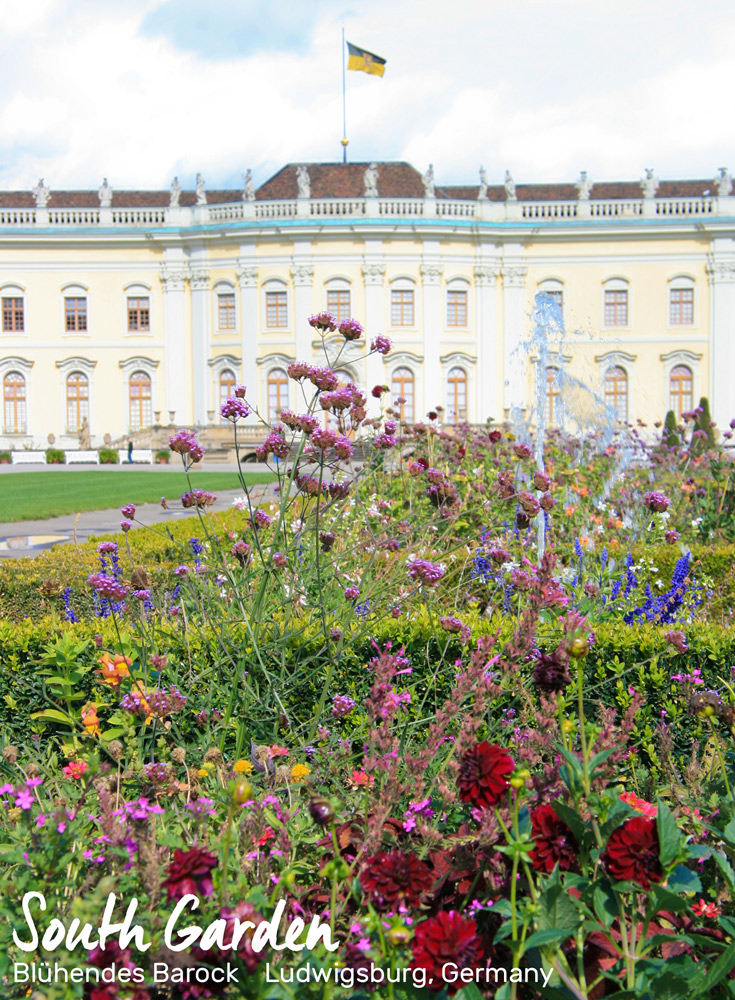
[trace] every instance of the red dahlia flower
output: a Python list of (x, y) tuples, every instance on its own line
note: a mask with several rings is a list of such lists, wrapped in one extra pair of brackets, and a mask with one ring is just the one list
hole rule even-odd
[(488, 808), (496, 805), (502, 800), (510, 785), (508, 776), (515, 770), (515, 763), (505, 750), (496, 745), (484, 741), (468, 751), (463, 757), (457, 778), (457, 785), (461, 798), (480, 808)]
[(533, 867), (540, 871), (551, 873), (558, 863), (560, 870), (567, 871), (573, 869), (576, 865), (578, 846), (576, 839), (570, 829), (558, 816), (551, 805), (544, 805), (531, 812), (532, 831), (535, 847), (529, 856)]
[[(440, 913), (417, 924), (412, 945), (413, 958), (410, 964), (412, 969), (422, 968), (428, 971), (427, 985), (434, 992), (441, 990), (446, 984), (442, 976), (443, 965), (450, 964), (460, 969), (477, 968), (481, 957), (481, 948), (474, 920), (465, 918), (455, 911)], [(447, 993), (452, 996), (461, 987), (461, 983), (447, 985)]]
[(431, 888), (433, 881), (431, 871), (428, 866), (414, 855), (397, 850), (383, 851), (368, 859), (360, 877), (360, 882), (363, 889), (370, 894), (373, 903), (380, 910), (396, 910), (401, 903), (414, 907), (418, 906), (422, 895)]
[(167, 871), (168, 877), (162, 884), (167, 890), (169, 900), (177, 900), (188, 894), (203, 896), (210, 896), (213, 891), (213, 885), (211, 871), (217, 867), (217, 859), (212, 855), (198, 847), (194, 846), (186, 851), (177, 848), (174, 853), (174, 858)]
[(615, 880), (636, 882), (645, 890), (649, 889), (652, 882), (662, 882), (664, 874), (659, 858), (659, 842), (656, 821), (645, 817), (635, 817), (628, 820), (615, 830), (610, 837), (603, 858), (607, 871)]

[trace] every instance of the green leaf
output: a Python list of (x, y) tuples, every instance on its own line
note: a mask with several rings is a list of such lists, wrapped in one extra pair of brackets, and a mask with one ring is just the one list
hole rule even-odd
[(578, 842), (582, 842), (588, 831), (586, 826), (579, 816), (577, 812), (558, 799), (552, 801), (552, 807), (559, 818), (563, 820), (571, 830)]
[(673, 912), (684, 912), (689, 909), (689, 904), (687, 900), (665, 889), (658, 885), (652, 885), (652, 891), (657, 903), (657, 910), (669, 910)]
[(717, 959), (709, 969), (704, 977), (697, 986), (696, 991), (691, 995), (698, 996), (710, 992), (735, 966), (735, 942), (732, 942), (728, 947)]
[(600, 922), (609, 928), (619, 916), (616, 898), (608, 879), (604, 879), (595, 886), (593, 897), (593, 901), (594, 911)]
[(701, 882), (697, 874), (680, 864), (676, 866), (667, 879), (667, 890), (678, 893), (685, 892), (702, 892), (702, 887)]
[(570, 930), (566, 928), (549, 928), (532, 933), (525, 943), (525, 949), (538, 948), (549, 945), (562, 943), (574, 934), (574, 930)]
[(591, 760), (589, 766), (591, 773), (610, 756), (620, 748), (615, 746), (598, 753)]
[(462, 987), (462, 989), (455, 996), (460, 1000), (483, 1000), (483, 996), (478, 987), (475, 983), (469, 983)]
[(566, 931), (568, 936), (576, 931), (581, 922), (581, 915), (577, 906), (560, 881), (557, 869), (539, 896), (536, 914), (536, 924), (538, 932), (552, 929)]
[(658, 798), (657, 827), (660, 848), (659, 855), (662, 866), (666, 868), (675, 862), (682, 852), (682, 834), (671, 811), (664, 801)]
[(74, 727), (75, 723), (72, 717), (58, 710), (52, 709), (48, 709), (31, 714), (31, 719), (39, 719), (58, 722)]
[(712, 850), (711, 855), (724, 878), (730, 892), (731, 896), (735, 896), (735, 873), (728, 859), (722, 851)]

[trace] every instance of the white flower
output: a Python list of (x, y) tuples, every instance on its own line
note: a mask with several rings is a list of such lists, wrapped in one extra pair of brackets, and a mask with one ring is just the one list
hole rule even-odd
[(232, 506), (239, 510), (243, 510), (248, 508), (248, 503), (246, 495), (240, 495), (242, 496), (235, 497), (232, 502)]
[(297, 518), (291, 523), (291, 529), (294, 534), (298, 534), (303, 527), (303, 519)]

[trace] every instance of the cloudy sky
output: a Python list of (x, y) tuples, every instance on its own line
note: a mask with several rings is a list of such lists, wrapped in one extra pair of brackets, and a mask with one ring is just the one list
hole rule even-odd
[(585, 168), (594, 180), (638, 179), (649, 166), (662, 178), (712, 178), (721, 165), (735, 170), (735, 116), (732, 112), (732, 53), (735, 49), (735, 5), (725, 0), (569, 0), (205, 0), (3, 0), (0, 45), (0, 188), (30, 189), (42, 175), (51, 188), (96, 188), (105, 174), (114, 189), (167, 187), (175, 173), (187, 188), (201, 170), (209, 187), (240, 186), (242, 170), (250, 166), (259, 185), (286, 162), (336, 160), (342, 156), (341, 35), (388, 60), (384, 78), (347, 72), (347, 126), (352, 160), (407, 160), (423, 170), (433, 161), (438, 183), (475, 183), (480, 163), (497, 184), (508, 167), (517, 182), (572, 180)]

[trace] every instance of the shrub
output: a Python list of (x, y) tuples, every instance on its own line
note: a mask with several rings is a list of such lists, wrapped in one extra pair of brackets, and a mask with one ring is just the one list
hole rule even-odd
[(118, 464), (118, 454), (116, 450), (111, 448), (101, 448), (98, 453), (100, 464)]
[(170, 460), (170, 451), (167, 449), (159, 449), (155, 454), (155, 461), (164, 464), (168, 464)]
[(62, 449), (48, 448), (45, 453), (46, 457), (46, 464), (65, 464), (65, 454)]
[(662, 439), (663, 443), (669, 447), (679, 447), (681, 443), (681, 439), (678, 430), (677, 420), (673, 410), (669, 410), (666, 414)]
[(11, 462), (12, 458), (10, 451), (0, 451), (0, 463), (7, 464)]

